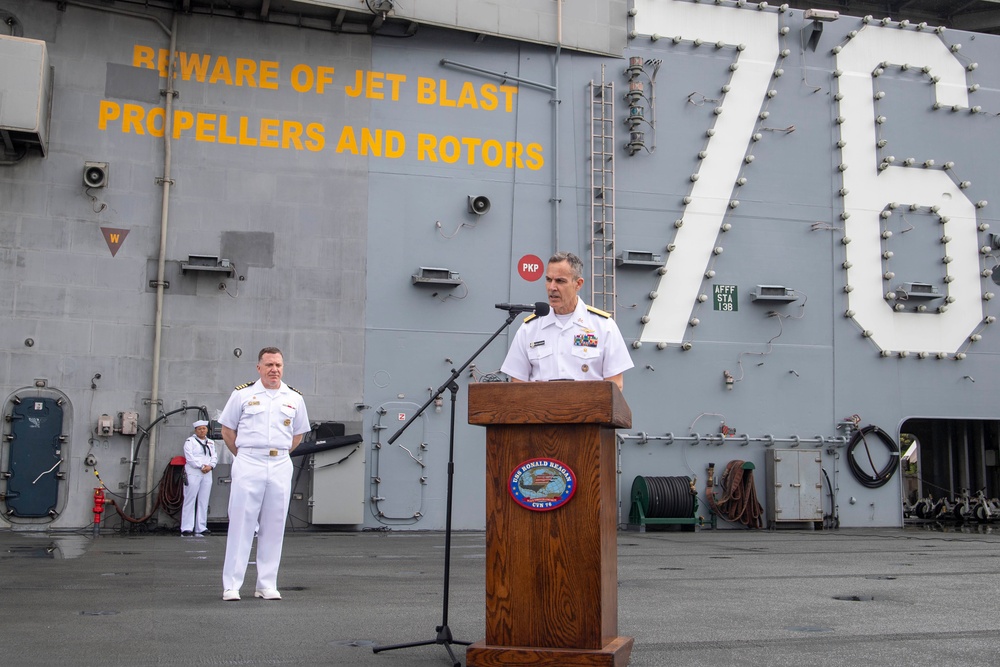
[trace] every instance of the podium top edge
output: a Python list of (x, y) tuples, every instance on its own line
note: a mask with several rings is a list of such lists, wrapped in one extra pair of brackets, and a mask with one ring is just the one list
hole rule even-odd
[(469, 385), (469, 423), (480, 425), (517, 424), (597, 424), (619, 428), (631, 428), (631, 411), (617, 385), (609, 381), (560, 381), (546, 382), (473, 383)]

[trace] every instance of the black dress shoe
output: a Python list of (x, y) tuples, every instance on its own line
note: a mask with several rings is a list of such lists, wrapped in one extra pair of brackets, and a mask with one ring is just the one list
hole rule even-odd
[(194, 532), (190, 531), (182, 531), (181, 534), (183, 536), (192, 536)]
[(206, 528), (205, 530), (198, 534), (203, 535), (209, 535), (213, 532), (212, 531)]

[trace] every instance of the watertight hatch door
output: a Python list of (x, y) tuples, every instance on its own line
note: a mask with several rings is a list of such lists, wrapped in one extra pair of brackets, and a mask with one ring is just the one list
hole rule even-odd
[(6, 505), (14, 517), (45, 517), (55, 510), (58, 497), (58, 473), (61, 462), (61, 441), (63, 410), (55, 399), (38, 397), (24, 399), (13, 407), (11, 418), (11, 439), (9, 456), (10, 476), (7, 482)]

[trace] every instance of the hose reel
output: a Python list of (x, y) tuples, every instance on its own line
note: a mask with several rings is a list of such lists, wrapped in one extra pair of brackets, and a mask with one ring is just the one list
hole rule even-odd
[(637, 476), (633, 482), (631, 493), (630, 525), (639, 527), (640, 532), (645, 532), (645, 525), (681, 525), (683, 529), (693, 531), (695, 525), (701, 521), (697, 516), (698, 503), (694, 480), (685, 476), (666, 477), (662, 476)]

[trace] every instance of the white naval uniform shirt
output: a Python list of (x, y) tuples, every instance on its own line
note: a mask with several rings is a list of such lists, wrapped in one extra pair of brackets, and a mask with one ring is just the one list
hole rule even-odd
[(220, 424), (237, 432), (236, 447), (249, 447), (290, 450), (293, 436), (311, 431), (303, 396), (282, 382), (277, 390), (268, 391), (259, 380), (253, 383), (234, 390), (218, 420)]
[(517, 331), (501, 369), (506, 374), (520, 381), (545, 381), (561, 379), (586, 380), (601, 380), (617, 375), (634, 366), (623, 338), (616, 324), (606, 312), (588, 307), (579, 297), (576, 308), (564, 326), (560, 324), (554, 311), (544, 316), (529, 315)]
[(187, 466), (191, 467), (195, 471), (200, 473), (203, 466), (208, 465), (215, 469), (218, 460), (216, 446), (213, 440), (209, 439), (205, 441), (208, 447), (208, 453), (206, 454), (204, 448), (196, 435), (191, 435), (186, 440), (183, 448)]

